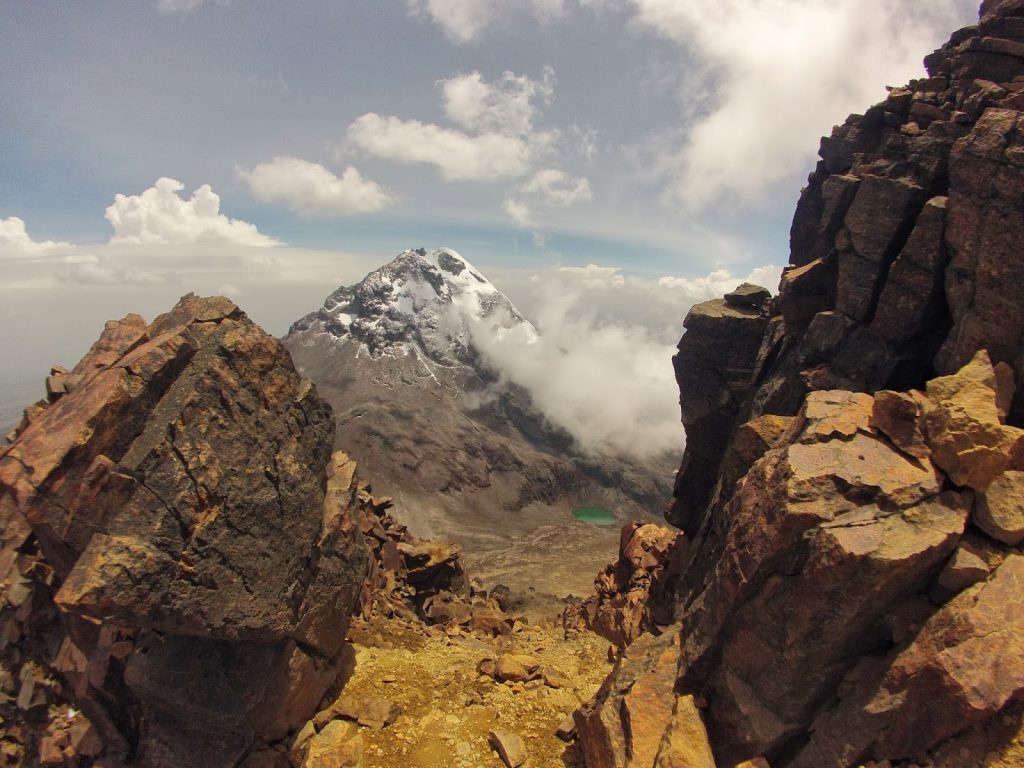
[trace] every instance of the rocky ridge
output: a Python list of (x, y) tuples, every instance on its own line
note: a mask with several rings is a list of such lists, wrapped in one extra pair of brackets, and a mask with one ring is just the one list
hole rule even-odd
[[(777, 298), (758, 307), (731, 297), (692, 308), (675, 362), (688, 443), (669, 517), (689, 535), (688, 553), (675, 583), (680, 632), (668, 649), (635, 650), (632, 666), (622, 662), (578, 718), (601, 725), (580, 730), (589, 766), (635, 765), (635, 733), (646, 733), (644, 765), (675, 765), (671, 746), (684, 710), (689, 734), (705, 726), (718, 766), (753, 760), (772, 765), (823, 768), (865, 765), (1010, 766), (1024, 758), (1022, 622), (1018, 585), (1022, 559), (1019, 519), (1024, 438), (1024, 390), (1015, 380), (1024, 370), (1024, 316), (1011, 286), (1022, 268), (1020, 200), (1024, 194), (1024, 171), (1019, 160), (1024, 101), (1024, 2), (991, 0), (982, 4), (979, 25), (961, 30), (925, 61), (929, 77), (889, 91), (886, 101), (850, 118), (821, 143), (821, 160), (801, 195), (791, 230), (791, 257)], [(671, 698), (629, 717), (629, 690), (667, 653), (676, 672)]]

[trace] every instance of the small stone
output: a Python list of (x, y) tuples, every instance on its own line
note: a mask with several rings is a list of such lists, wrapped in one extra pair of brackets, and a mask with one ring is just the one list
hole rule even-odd
[(749, 283), (743, 283), (731, 292), (725, 294), (724, 299), (730, 306), (760, 308), (770, 299), (771, 295), (770, 291), (765, 288)]
[(995, 478), (984, 493), (978, 495), (973, 519), (975, 524), (991, 537), (1010, 546), (1015, 546), (1024, 540), (1024, 472), (1010, 470)]
[(572, 687), (571, 681), (567, 676), (555, 669), (545, 667), (543, 671), (543, 680), (544, 684), (552, 688), (559, 689)]
[(564, 741), (569, 742), (576, 738), (576, 725), (572, 714), (570, 712), (561, 722), (556, 729), (555, 733), (558, 738)]
[(965, 540), (960, 543), (952, 556), (938, 577), (937, 582), (939, 586), (953, 593), (957, 593), (986, 578), (991, 570), (981, 553), (975, 552), (968, 542)]
[(362, 759), (363, 743), (356, 726), (352, 723), (336, 720), (327, 724), (319, 734), (311, 740), (306, 757), (302, 764), (302, 768), (359, 768)]
[(540, 662), (531, 656), (519, 654), (504, 654), (498, 658), (495, 664), (495, 677), (503, 681), (524, 682), (536, 678), (540, 673)]
[(525, 763), (527, 756), (525, 746), (521, 737), (511, 732), (499, 729), (489, 732), (489, 742), (496, 751), (507, 768), (517, 768)]
[(353, 720), (362, 726), (380, 730), (392, 724), (402, 712), (401, 706), (395, 702), (377, 697), (367, 697), (369, 698), (341, 702), (334, 708), (338, 715), (349, 720)]

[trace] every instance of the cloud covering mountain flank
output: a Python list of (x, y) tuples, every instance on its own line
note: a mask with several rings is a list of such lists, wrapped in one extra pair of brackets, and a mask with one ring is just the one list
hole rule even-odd
[(678, 390), (671, 361), (682, 329), (681, 318), (693, 303), (719, 297), (745, 280), (759, 280), (774, 288), (780, 269), (764, 266), (742, 279), (722, 269), (700, 278), (665, 278), (653, 280), (622, 276), (620, 268), (590, 265), (583, 267), (562, 267), (533, 275), (527, 286), (512, 286), (511, 294), (532, 294), (532, 301), (520, 305), (539, 332), (518, 323), (496, 333), (491, 323), (473, 326), (473, 343), (500, 376), (528, 390), (539, 410), (553, 423), (568, 431), (586, 449), (618, 453), (640, 459), (681, 451), (684, 441), (678, 406)]

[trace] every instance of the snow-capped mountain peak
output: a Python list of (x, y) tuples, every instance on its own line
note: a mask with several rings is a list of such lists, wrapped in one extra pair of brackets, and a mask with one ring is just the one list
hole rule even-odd
[(340, 287), (327, 297), (322, 308), (295, 323), (288, 333), (322, 333), (331, 335), (340, 343), (356, 343), (372, 357), (420, 352), (438, 363), (470, 362), (474, 332), (498, 332), (515, 327), (533, 337), (537, 333), (506, 297), (460, 254), (447, 247), (428, 252), (423, 249), (407, 250), (386, 265), (372, 272), (356, 285)]

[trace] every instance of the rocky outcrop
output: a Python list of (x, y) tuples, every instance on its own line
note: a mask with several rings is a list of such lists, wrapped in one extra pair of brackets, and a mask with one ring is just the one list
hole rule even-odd
[(567, 606), (563, 614), (563, 624), (569, 633), (585, 628), (604, 637), (622, 649), (645, 632), (657, 632), (674, 622), (675, 588), (686, 553), (685, 535), (676, 530), (648, 523), (634, 522), (622, 526), (618, 559), (603, 570), (595, 580), (595, 593), (579, 604)]
[[(497, 587), (489, 592), (470, 582), (466, 574), (458, 547), (442, 542), (425, 540), (414, 537), (388, 514), (393, 500), (389, 497), (375, 497), (368, 483), (357, 483), (359, 526), (368, 544), (372, 563), (369, 576), (363, 586), (362, 615), (393, 616), (448, 628), (462, 627), (490, 635), (506, 635), (511, 632), (514, 618), (505, 612), (507, 588)], [(342, 476), (352, 483), (357, 467), (343, 452), (336, 452), (334, 461)]]
[(689, 553), (676, 586), (681, 629), (677, 692), (708, 702), (703, 713), (719, 765), (764, 757), (774, 766), (839, 767), (900, 761), (948, 760), (968, 732), (1019, 731), (1024, 669), (1018, 646), (1021, 525), (1024, 395), (1013, 379), (1024, 372), (1024, 315), (1013, 287), (1024, 266), (1020, 201), (1024, 195), (1024, 3), (991, 0), (982, 4), (980, 25), (956, 32), (947, 45), (925, 59), (929, 77), (889, 91), (886, 101), (850, 118), (821, 143), (821, 159), (801, 195), (791, 229), (791, 256), (776, 298), (757, 317), (737, 318), (725, 300), (693, 309), (675, 361), (688, 442), (670, 518), (689, 533)]
[(672, 506), (667, 515), (669, 521), (691, 535), (697, 531), (700, 511), (709, 500), (714, 484), (715, 470), (726, 449), (731, 426), (748, 393), (753, 367), (766, 325), (764, 289), (751, 288), (731, 294), (732, 300), (714, 300), (693, 306), (684, 320), (686, 331), (679, 344), (679, 352), (673, 359), (679, 389), (682, 419), (687, 435), (687, 449), (676, 480)]
[[(5, 664), (20, 665), (19, 677), (41, 680), (75, 710), (95, 738), (84, 751), (85, 734), (61, 739), (87, 761), (101, 753), (106, 764), (221, 766), (283, 763), (285, 737), (314, 713), (323, 695), (339, 681), (345, 631), (367, 572), (367, 553), (355, 520), (356, 488), (327, 475), (335, 424), (329, 407), (295, 371), (287, 352), (226, 299), (189, 296), (148, 326), (136, 315), (108, 325), (99, 341), (73, 371), (53, 374), (49, 387), (52, 404), (35, 414), (0, 456), (0, 520), (6, 526), (0, 568), (7, 576), (7, 640)], [(26, 762), (59, 744), (52, 733), (38, 744), (26, 744)], [(31, 713), (37, 695), (29, 686), (20, 709)]]
[(668, 632), (658, 638), (647, 634), (626, 650), (609, 676), (594, 697), (573, 714), (580, 743), (588, 768), (714, 768), (715, 764), (700, 712), (692, 696), (677, 697), (673, 689), (673, 674), (679, 659), (678, 632)]

